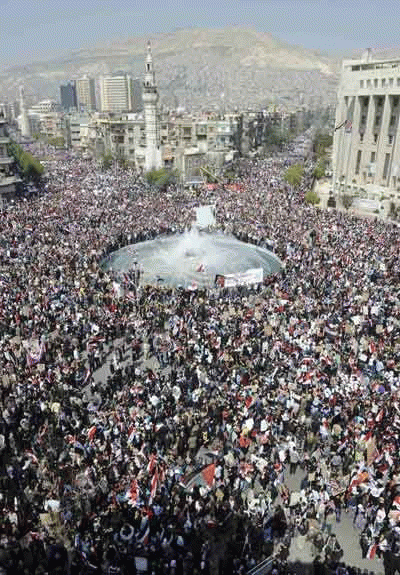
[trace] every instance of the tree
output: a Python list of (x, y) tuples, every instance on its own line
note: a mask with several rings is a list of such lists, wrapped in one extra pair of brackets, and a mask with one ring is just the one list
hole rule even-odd
[(109, 151), (105, 151), (101, 159), (101, 166), (104, 171), (106, 171), (111, 168), (113, 161), (113, 157), (111, 152)]
[(313, 174), (316, 179), (320, 179), (324, 177), (325, 175), (325, 161), (322, 159), (320, 159), (316, 165), (314, 169)]
[(284, 176), (284, 180), (288, 183), (293, 187), (296, 188), (300, 185), (303, 175), (304, 171), (304, 167), (300, 164), (295, 164), (286, 169)]
[(159, 189), (165, 190), (171, 184), (175, 183), (178, 179), (179, 175), (178, 170), (172, 170), (165, 167), (157, 170), (151, 170), (144, 175), (149, 185)]
[(55, 148), (59, 148), (64, 149), (65, 147), (65, 138), (62, 136), (58, 136), (56, 137), (48, 138), (48, 144), (55, 147)]
[(331, 147), (333, 142), (333, 135), (326, 132), (318, 132), (315, 137), (314, 142), (314, 150), (317, 158), (323, 158), (326, 156), (327, 150)]
[(396, 219), (398, 214), (398, 209), (393, 201), (391, 201), (390, 204), (389, 210), (389, 214), (392, 219)]
[(15, 142), (12, 141), (8, 148), (9, 153), (12, 155), (17, 165), (22, 177), (27, 181), (32, 181), (38, 184), (44, 171), (43, 165), (31, 153), (27, 152), (19, 145)]
[(317, 193), (311, 190), (309, 190), (305, 195), (304, 200), (305, 198), (305, 202), (312, 205), (316, 205), (320, 203), (320, 199)]
[(347, 210), (352, 206), (353, 202), (353, 196), (346, 194), (344, 196), (343, 194), (342, 201), (343, 207)]

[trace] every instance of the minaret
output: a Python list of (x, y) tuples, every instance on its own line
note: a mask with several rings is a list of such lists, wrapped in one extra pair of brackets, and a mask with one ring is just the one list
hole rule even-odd
[(148, 171), (154, 169), (158, 169), (162, 167), (162, 163), (159, 136), (159, 122), (157, 108), (158, 99), (159, 99), (156, 83), (150, 42), (148, 42), (146, 59), (145, 64), (145, 73), (143, 85), (143, 93), (142, 97), (143, 101), (145, 124), (146, 143), (145, 160), (145, 170)]
[(29, 120), (27, 112), (25, 106), (24, 92), (24, 88), (21, 86), (19, 91), (20, 95), (20, 127), (21, 135), (28, 138), (31, 137)]

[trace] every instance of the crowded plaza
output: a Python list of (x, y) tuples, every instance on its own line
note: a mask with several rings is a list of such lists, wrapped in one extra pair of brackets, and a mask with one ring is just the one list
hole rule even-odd
[[(306, 168), (300, 188), (288, 186), (283, 177), (287, 159), (242, 160), (238, 186), (202, 187), (195, 192), (172, 184), (163, 192), (147, 186), (141, 173), (116, 167), (104, 172), (92, 161), (60, 154), (47, 162), (43, 193), (10, 206), (0, 215), (0, 574), (69, 574), (230, 575), (247, 573), (267, 557), (274, 557), (273, 574), (290, 573), (287, 560), (293, 539), (304, 538), (311, 547), (314, 573), (353, 573), (342, 561), (343, 552), (336, 536), (343, 513), (351, 515), (364, 559), (380, 559), (385, 575), (394, 573), (400, 560), (400, 385), (399, 229), (395, 223), (307, 205), (303, 196), (310, 187), (312, 166)], [(103, 263), (116, 249), (163, 235), (182, 233), (193, 225), (195, 207), (214, 203), (217, 230), (270, 250), (282, 261), (282, 271), (265, 277), (259, 285), (194, 289), (142, 284), (138, 272), (119, 276)], [(294, 492), (288, 480), (301, 472), (301, 486)]]

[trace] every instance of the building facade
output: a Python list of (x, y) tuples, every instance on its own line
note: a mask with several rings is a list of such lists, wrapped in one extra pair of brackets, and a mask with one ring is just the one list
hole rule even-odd
[(94, 79), (86, 75), (75, 80), (76, 91), (77, 107), (79, 111), (83, 110), (88, 111), (96, 111), (96, 104), (95, 83)]
[(60, 85), (60, 95), (61, 107), (66, 111), (77, 108), (77, 104), (76, 85), (75, 80), (64, 85)]
[(100, 108), (102, 112), (110, 112), (114, 113), (131, 112), (134, 107), (134, 103), (133, 99), (134, 95), (133, 86), (133, 81), (131, 76), (127, 74), (114, 74), (100, 77)]
[(9, 156), (7, 148), (10, 141), (8, 134), (8, 125), (6, 119), (2, 113), (0, 113), (0, 208), (3, 208), (6, 203), (15, 197), (17, 191), (17, 187), (20, 181), (19, 177), (14, 174), (13, 167), (14, 160)]
[(333, 189), (336, 194), (347, 193), (357, 196), (378, 199), (382, 197), (400, 199), (400, 152), (399, 129), (400, 107), (400, 59), (380, 60), (374, 59), (368, 50), (360, 60), (347, 60), (343, 62), (337, 102), (333, 149)]

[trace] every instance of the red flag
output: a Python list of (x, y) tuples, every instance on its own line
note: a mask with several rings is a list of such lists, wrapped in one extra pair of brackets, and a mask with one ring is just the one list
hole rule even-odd
[(212, 463), (202, 470), (202, 476), (205, 481), (209, 487), (211, 487), (214, 481), (216, 464)]
[(245, 400), (246, 409), (247, 408), (249, 408), (254, 402), (254, 398), (250, 396), (248, 396)]
[(149, 503), (152, 501), (156, 493), (158, 485), (158, 480), (159, 478), (158, 473), (158, 472), (157, 469), (153, 476), (151, 482), (151, 486)]
[(128, 498), (128, 502), (132, 505), (136, 505), (138, 499), (139, 493), (139, 488), (138, 483), (136, 479), (135, 479), (133, 480), (132, 480), (130, 488), (127, 494)]
[(147, 470), (149, 474), (153, 474), (154, 471), (156, 467), (157, 460), (157, 456), (156, 454), (152, 454), (150, 457), (150, 459), (148, 465)]
[(370, 545), (370, 546), (367, 553), (367, 558), (371, 560), (375, 558), (376, 553), (378, 546), (377, 542)]
[(94, 425), (89, 429), (88, 433), (88, 437), (89, 441), (93, 441), (94, 437), (96, 433), (97, 429), (95, 425)]

